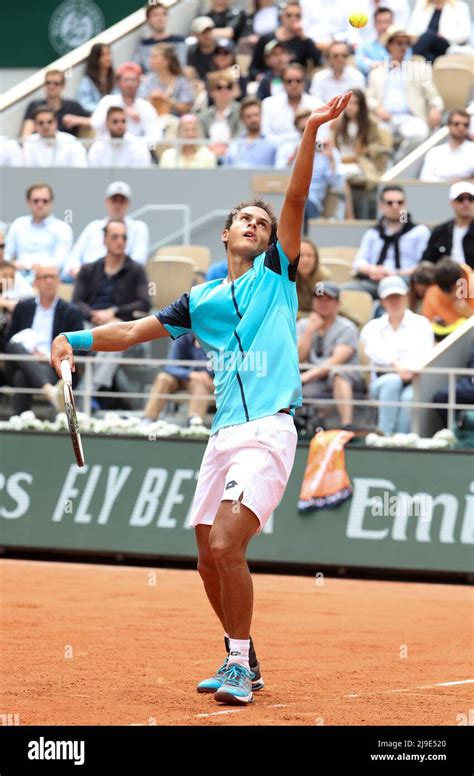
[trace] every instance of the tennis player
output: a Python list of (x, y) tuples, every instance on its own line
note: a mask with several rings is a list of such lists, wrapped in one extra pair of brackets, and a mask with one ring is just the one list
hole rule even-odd
[(296, 334), (297, 297), (295, 283), (305, 202), (311, 181), (317, 130), (324, 123), (338, 118), (351, 97), (350, 91), (312, 112), (300, 143), (278, 224), (270, 206), (261, 200), (237, 204), (227, 217), (222, 235), (228, 258), (228, 277), (200, 284), (164, 309), (139, 321), (104, 324), (91, 330), (60, 334), (52, 343), (52, 363), (59, 375), (61, 359), (68, 359), (74, 371), (73, 350), (118, 351), (162, 337), (176, 338), (192, 331), (210, 358), (215, 374), (216, 413), (199, 475), (191, 516), (198, 547), (198, 568), (209, 600), (224, 629), (227, 654), (223, 664), (212, 677), (199, 683), (198, 692), (212, 693), (218, 703), (245, 705), (253, 700), (253, 692), (265, 686), (250, 635), (253, 605), (253, 586), (245, 555), (250, 538), (259, 533), (282, 498), (294, 461), (297, 437), (292, 416), (302, 401)]

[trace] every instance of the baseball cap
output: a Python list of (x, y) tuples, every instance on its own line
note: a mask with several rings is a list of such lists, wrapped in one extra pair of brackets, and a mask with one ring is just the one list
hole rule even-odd
[(214, 53), (217, 53), (219, 51), (233, 52), (235, 47), (233, 41), (227, 39), (221, 38), (216, 41)]
[(460, 181), (455, 183), (450, 187), (449, 196), (449, 200), (454, 200), (462, 194), (467, 193), (474, 196), (474, 186), (472, 183), (465, 181)]
[(116, 68), (116, 74), (119, 78), (125, 71), (132, 71), (136, 76), (141, 76), (143, 72), (141, 66), (137, 63), (132, 61), (128, 61), (123, 63)]
[(106, 190), (105, 195), (108, 198), (112, 197), (116, 195), (121, 195), (129, 199), (131, 198), (131, 190), (130, 186), (126, 183), (122, 181), (117, 181), (110, 183)]
[(408, 295), (408, 287), (405, 281), (400, 276), (394, 275), (393, 276), (389, 276), (380, 281), (378, 285), (378, 295), (380, 299), (384, 299), (393, 294), (404, 295)]
[(337, 285), (331, 282), (317, 282), (315, 286), (313, 291), (313, 295), (318, 297), (326, 295), (333, 299), (339, 300), (340, 296), (340, 291)]
[(286, 45), (282, 42), (276, 39), (271, 39), (273, 40), (268, 41), (264, 47), (264, 54), (265, 58), (268, 55), (277, 47), (287, 50), (287, 49)]
[(408, 33), (402, 26), (393, 24), (389, 26), (384, 34), (381, 36), (380, 41), (385, 48), (391, 40), (396, 37), (402, 37), (407, 38), (410, 45), (412, 44), (413, 40), (413, 36)]
[(197, 16), (193, 21), (191, 25), (191, 34), (200, 34), (206, 30), (215, 28), (215, 25), (212, 19), (208, 16)]

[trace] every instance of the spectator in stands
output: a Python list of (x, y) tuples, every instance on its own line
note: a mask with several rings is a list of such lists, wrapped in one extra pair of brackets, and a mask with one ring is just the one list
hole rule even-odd
[(61, 96), (65, 86), (65, 77), (63, 72), (59, 70), (48, 70), (45, 75), (45, 95), (42, 99), (34, 100), (28, 104), (24, 117), (21, 135), (24, 138), (33, 133), (35, 129), (33, 115), (38, 106), (46, 104), (55, 111), (59, 130), (76, 135), (80, 127), (90, 128), (90, 113), (86, 110), (76, 100), (65, 99)]
[(73, 233), (70, 225), (64, 221), (55, 217), (51, 212), (54, 200), (54, 194), (52, 188), (46, 183), (34, 183), (26, 191), (26, 199), (31, 215), (17, 217), (13, 222), (8, 230), (5, 249), (5, 256), (6, 260), (15, 262), (15, 266), (27, 280), (32, 279), (36, 265), (53, 262), (60, 272), (72, 247)]
[(78, 101), (84, 109), (92, 113), (97, 106), (101, 98), (109, 94), (116, 92), (115, 81), (115, 75), (112, 63), (112, 58), (110, 46), (104, 43), (97, 43), (92, 46), (88, 57), (85, 64), (85, 72), (79, 84), (76, 95)]
[(421, 314), (421, 310), (424, 298), (429, 287), (434, 283), (435, 269), (433, 263), (426, 261), (422, 261), (416, 266), (414, 272), (410, 275), (409, 286), (409, 308), (412, 312)]
[(119, 93), (115, 95), (107, 95), (100, 100), (91, 118), (91, 125), (97, 132), (102, 133), (106, 132), (106, 119), (108, 107), (122, 107), (125, 111), (128, 123), (127, 128), (130, 133), (139, 137), (143, 137), (152, 144), (160, 140), (162, 135), (162, 125), (156, 111), (148, 101), (138, 96), (141, 74), (140, 66), (133, 62), (126, 62), (117, 68), (117, 81)]
[[(433, 333), (430, 324), (423, 315), (417, 315), (408, 309), (408, 288), (402, 277), (390, 276), (380, 281), (378, 293), (385, 310), (385, 314), (368, 322), (363, 328), (360, 337), (365, 353), (374, 369), (370, 390), (371, 397), (379, 401), (408, 402), (413, 398), (412, 380), (416, 367), (428, 358), (434, 343)], [(410, 409), (405, 407), (391, 406), (380, 406), (378, 412), (378, 427), (387, 435), (410, 432)], [(381, 368), (391, 368), (390, 372), (376, 372)]]
[(243, 53), (252, 54), (257, 43), (261, 36), (272, 35), (278, 26), (278, 9), (274, 0), (254, 0), (253, 5), (253, 12), (247, 15), (247, 23), (239, 40), (239, 50)]
[(353, 9), (352, 3), (348, 0), (338, 0), (334, 2), (330, 0), (301, 0), (302, 19), (304, 32), (313, 40), (320, 51), (326, 52), (334, 41), (345, 42), (352, 48), (358, 44), (360, 40), (359, 31), (354, 29), (347, 21)]
[[(314, 156), (313, 173), (307, 201), (305, 207), (305, 232), (308, 219), (321, 217), (323, 211), (325, 198), (330, 188), (341, 188), (344, 184), (344, 176), (342, 171), (341, 158), (330, 137), (323, 137), (319, 142), (322, 150), (317, 149)], [(297, 142), (290, 141), (281, 145), (277, 150), (275, 168), (280, 169), (291, 166), (296, 156), (298, 146)], [(295, 125), (301, 138), (312, 110), (308, 108), (303, 108), (296, 112)]]
[[(105, 225), (103, 231), (103, 257), (91, 263), (84, 264), (79, 271), (74, 285), (73, 302), (80, 307), (84, 319), (94, 325), (123, 321), (131, 321), (143, 316), (149, 311), (151, 306), (148, 290), (148, 279), (144, 268), (135, 262), (126, 254), (127, 234), (127, 225), (125, 221), (111, 218)], [(97, 353), (93, 374), (93, 390), (97, 391), (102, 387), (108, 390), (112, 388), (118, 365), (110, 360), (112, 356), (122, 355), (119, 353)], [(126, 354), (131, 357), (142, 357), (145, 352), (143, 346), (139, 345), (129, 349)]]
[(427, 61), (432, 62), (439, 56), (445, 54), (450, 45), (462, 45), (468, 43), (471, 23), (470, 13), (468, 5), (460, 0), (417, 0), (408, 25), (408, 32), (417, 39), (413, 49), (413, 54), (425, 57)]
[(382, 39), (389, 53), (390, 65), (374, 68), (369, 75), (366, 97), (369, 108), (401, 141), (395, 157), (396, 161), (400, 160), (427, 138), (430, 131), (439, 126), (444, 105), (443, 101), (433, 83), (429, 67), (416, 60), (403, 61), (411, 39), (406, 31), (395, 26), (390, 26)]
[(474, 178), (474, 143), (468, 139), (470, 117), (466, 110), (459, 109), (450, 112), (447, 124), (449, 133), (447, 142), (430, 149), (426, 154), (420, 175), (420, 179), (424, 181), (437, 182), (447, 181), (458, 178)]
[(474, 297), (471, 292), (474, 284), (474, 275), (467, 266), (459, 264), (447, 258), (439, 261), (435, 266), (434, 282), (428, 289), (424, 297), (421, 312), (432, 324), (435, 335), (440, 339), (447, 335), (466, 319), (471, 317), (474, 313)]
[(213, 31), (215, 27), (213, 20), (208, 16), (201, 16), (194, 19), (191, 26), (191, 34), (196, 37), (197, 42), (188, 48), (187, 57), (187, 64), (195, 69), (200, 79), (205, 82), (207, 75), (214, 69), (213, 56), (215, 49), (215, 43), (213, 35)]
[(368, 229), (363, 235), (359, 250), (354, 261), (353, 270), (357, 280), (344, 285), (346, 289), (366, 290), (376, 299), (378, 284), (385, 276), (398, 275), (406, 276), (408, 282), (409, 276), (421, 259), (429, 239), (430, 231), (425, 225), (413, 223), (406, 208), (405, 192), (401, 186), (394, 184), (387, 184), (380, 192), (380, 203), (381, 218), (375, 226)]
[[(238, 88), (236, 98), (239, 100), (246, 95), (248, 79), (242, 75), (237, 65), (235, 53), (235, 45), (233, 41), (228, 39), (217, 39), (213, 56), (213, 70), (219, 71), (231, 68), (236, 68), (234, 71), (234, 79)], [(237, 77), (237, 71), (239, 74)]]
[(140, 167), (149, 167), (151, 163), (150, 151), (145, 139), (136, 137), (127, 131), (127, 117), (123, 108), (113, 106), (107, 109), (106, 120), (106, 126), (107, 134), (96, 140), (89, 149), (88, 156), (88, 162), (91, 167), (125, 167), (129, 168)]
[[(474, 376), (464, 375), (457, 378), (455, 382), (455, 403), (462, 404), (474, 405)], [(449, 398), (449, 387), (436, 392), (432, 399), (432, 403), (448, 404)], [(448, 427), (448, 410), (443, 408), (437, 408), (437, 412), (444, 428)], [(472, 348), (464, 368), (474, 370), (474, 348)], [(463, 412), (459, 410), (455, 412), (455, 417), (459, 417), (459, 413)]]
[(150, 69), (150, 55), (153, 48), (157, 43), (172, 44), (175, 48), (176, 54), (182, 67), (186, 65), (186, 52), (187, 54), (185, 39), (181, 36), (167, 33), (168, 15), (168, 7), (162, 3), (158, 2), (153, 4), (149, 3), (146, 4), (146, 22), (151, 31), (151, 35), (140, 39), (132, 58), (141, 68), (145, 75)]
[(13, 263), (4, 260), (4, 249), (5, 245), (3, 232), (0, 232), (0, 353), (4, 351), (6, 333), (11, 321), (12, 313), (19, 300), (30, 298), (36, 294), (33, 288), (16, 270)]
[(359, 70), (367, 77), (372, 69), (381, 63), (389, 59), (388, 51), (381, 41), (387, 30), (394, 22), (394, 15), (392, 10), (384, 5), (377, 7), (373, 15), (375, 38), (368, 40), (357, 47), (355, 57), (356, 64)]
[(55, 114), (52, 108), (45, 105), (39, 105), (32, 115), (36, 131), (23, 140), (23, 157), (24, 165), (28, 167), (87, 167), (86, 151), (80, 141), (69, 133), (59, 131)]
[(326, 57), (328, 66), (317, 72), (313, 77), (310, 90), (311, 94), (316, 96), (323, 102), (327, 102), (334, 97), (340, 94), (356, 88), (363, 90), (365, 89), (365, 79), (361, 72), (354, 67), (346, 64), (347, 60), (350, 55), (350, 51), (348, 45), (343, 42), (334, 41), (329, 46), (326, 52)]
[[(58, 293), (60, 282), (58, 267), (50, 264), (36, 264), (34, 285), (38, 296), (20, 301), (14, 307), (11, 323), (7, 333), (6, 353), (18, 355), (36, 355), (36, 361), (11, 361), (10, 382), (16, 388), (34, 388), (41, 391), (55, 409), (60, 409), (59, 392), (54, 387), (58, 379), (54, 369), (50, 366), (49, 357), (52, 340), (62, 332), (83, 329), (82, 312), (75, 306), (59, 298)], [(19, 393), (13, 395), (13, 407), (16, 415), (31, 408), (32, 395)]]
[(200, 113), (198, 117), (204, 136), (210, 140), (209, 147), (220, 160), (226, 155), (231, 139), (237, 137), (241, 128), (240, 119), (240, 104), (235, 100), (236, 88), (233, 70), (210, 72), (208, 78), (209, 91), (213, 101), (213, 105)]
[(299, 263), (298, 264), (296, 278), (296, 287), (298, 298), (298, 315), (306, 316), (311, 313), (313, 306), (314, 291), (317, 284), (330, 279), (330, 273), (320, 264), (318, 251), (316, 245), (311, 240), (304, 238), (301, 242)]
[(160, 159), (160, 168), (215, 168), (217, 165), (217, 158), (213, 151), (204, 144), (202, 131), (197, 117), (193, 114), (185, 114), (180, 118), (178, 132), (178, 140), (193, 141), (164, 150)]
[(245, 97), (241, 104), (240, 111), (240, 118), (245, 129), (240, 138), (232, 142), (226, 155), (222, 161), (225, 166), (240, 168), (273, 168), (275, 161), (276, 148), (273, 143), (268, 142), (262, 133), (261, 122), (261, 101), (254, 97)]
[(268, 97), (284, 92), (283, 74), (290, 61), (290, 54), (285, 44), (275, 39), (271, 39), (264, 47), (264, 57), (267, 68), (258, 84), (257, 97), (262, 101)]
[(448, 257), (460, 264), (466, 264), (474, 271), (474, 185), (467, 181), (461, 181), (452, 185), (449, 193), (450, 203), (454, 213), (454, 218), (437, 226), (433, 230), (423, 256), (423, 260), (435, 263), (441, 259)]
[[(262, 104), (262, 130), (267, 140), (277, 145), (287, 142), (298, 142), (300, 136), (295, 124), (295, 118), (298, 111), (304, 108), (313, 110), (323, 104), (319, 99), (305, 92), (305, 72), (303, 66), (297, 63), (292, 63), (286, 67), (283, 73), (284, 92), (266, 98)], [(327, 130), (321, 127), (317, 139), (327, 136)]]
[(131, 201), (131, 187), (123, 181), (115, 181), (110, 183), (105, 192), (105, 208), (108, 214), (105, 218), (93, 220), (84, 228), (70, 253), (64, 272), (64, 280), (74, 279), (83, 265), (96, 261), (104, 255), (104, 228), (110, 219), (117, 219), (125, 223), (127, 230), (127, 243), (125, 247), (126, 254), (137, 263), (144, 265), (148, 259), (149, 241), (149, 229), (145, 222), (131, 218), (127, 215)]
[(150, 101), (158, 114), (172, 114), (176, 116), (180, 116), (190, 111), (193, 103), (193, 92), (188, 79), (183, 76), (182, 68), (175, 52), (174, 46), (170, 44), (158, 44), (152, 48), (149, 61), (149, 72), (142, 81), (138, 92), (140, 96)]
[(214, 39), (225, 38), (237, 42), (246, 26), (246, 15), (244, 11), (235, 6), (231, 6), (230, 0), (210, 0), (210, 8), (208, 15), (214, 24), (213, 35)]
[(362, 10), (364, 10), (368, 18), (368, 23), (364, 28), (360, 30), (360, 38), (365, 42), (373, 40), (376, 36), (376, 30), (374, 20), (374, 15), (377, 10), (382, 7), (388, 8), (393, 14), (393, 23), (406, 30), (411, 12), (408, 0), (364, 0), (366, 1), (358, 6)]
[(360, 373), (350, 370), (332, 373), (332, 366), (359, 364), (358, 351), (358, 332), (356, 326), (350, 321), (338, 315), (339, 305), (339, 288), (333, 283), (327, 281), (314, 286), (312, 310), (308, 318), (301, 319), (297, 323), (298, 351), (300, 363), (310, 362), (315, 366), (302, 373), (303, 397), (312, 399), (333, 398), (338, 401), (337, 408), (343, 428), (351, 428), (353, 408), (350, 402), (355, 394), (363, 395), (366, 389)]
[(197, 362), (195, 367), (171, 365), (165, 366), (155, 379), (144, 412), (144, 425), (158, 420), (168, 399), (162, 397), (158, 394), (173, 394), (180, 389), (193, 395), (187, 406), (187, 425), (203, 425), (209, 402), (208, 396), (214, 394), (213, 373), (206, 367), (207, 355), (192, 334), (187, 334), (174, 341), (171, 345), (168, 358), (172, 360), (184, 360)]
[(351, 189), (355, 218), (372, 219), (376, 217), (376, 189), (381, 176), (385, 171), (391, 146), (391, 137), (387, 131), (383, 132), (373, 117), (369, 114), (364, 92), (354, 88), (352, 96), (343, 114), (332, 126), (332, 134), (335, 146), (341, 154), (344, 177)]
[(311, 37), (307, 37), (302, 26), (302, 15), (301, 8), (298, 2), (288, 2), (280, 7), (280, 24), (274, 32), (261, 36), (255, 48), (250, 68), (250, 75), (254, 78), (265, 72), (266, 66), (264, 53), (266, 44), (274, 38), (286, 45), (291, 55), (292, 61), (299, 63), (305, 70), (309, 61), (315, 68), (321, 64), (321, 52), (315, 45)]
[(7, 136), (0, 136), (0, 168), (5, 167), (14, 167), (23, 166), (23, 161), (22, 150), (20, 146), (16, 141), (6, 137)]

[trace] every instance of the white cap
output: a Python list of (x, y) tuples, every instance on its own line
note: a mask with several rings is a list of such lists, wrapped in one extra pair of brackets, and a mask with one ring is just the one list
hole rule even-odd
[(106, 190), (105, 195), (108, 199), (109, 198), (115, 195), (121, 195), (127, 198), (127, 199), (131, 199), (131, 190), (130, 186), (126, 183), (122, 181), (115, 181), (110, 183)]
[(380, 299), (384, 299), (393, 294), (404, 295), (408, 295), (408, 287), (405, 281), (399, 275), (395, 275), (389, 276), (380, 281), (378, 287), (378, 295)]
[(208, 16), (199, 16), (194, 19), (191, 25), (191, 33), (195, 35), (202, 33), (206, 30), (215, 28), (214, 20)]
[(462, 194), (467, 193), (474, 196), (474, 185), (467, 181), (461, 181), (453, 184), (450, 188), (449, 194), (449, 198), (451, 201), (455, 199)]

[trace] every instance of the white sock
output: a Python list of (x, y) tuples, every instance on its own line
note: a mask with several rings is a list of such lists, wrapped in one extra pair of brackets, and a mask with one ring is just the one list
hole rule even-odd
[(249, 670), (249, 656), (250, 640), (238, 640), (230, 637), (230, 644), (229, 663), (237, 663), (245, 667)]

